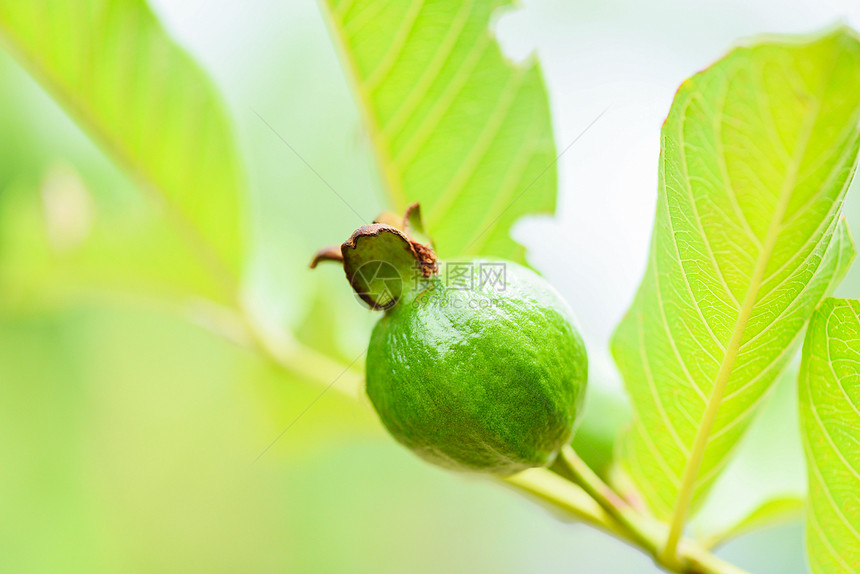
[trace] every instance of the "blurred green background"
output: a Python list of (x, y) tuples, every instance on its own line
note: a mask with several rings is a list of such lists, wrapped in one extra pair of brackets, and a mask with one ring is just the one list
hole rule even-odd
[[(149, 202), (7, 53), (0, 49), (0, 572), (566, 572), (657, 572), (646, 557), (586, 527), (560, 521), (546, 510), (490, 481), (443, 472), (417, 460), (384, 435), (371, 412), (331, 392), (302, 414), (320, 392), (206, 328), (208, 312), (182, 296), (207, 291), (205, 275)], [(583, 449), (607, 441), (624, 419), (620, 383), (605, 348), (609, 334), (628, 305), (642, 272), (655, 202), (659, 129), (678, 84), (744, 37), (765, 32), (807, 32), (841, 19), (860, 27), (857, 2), (722, 1), (703, 4), (664, 0), (642, 3), (629, 0), (569, 2), (540, 0), (500, 16), (494, 27), (510, 57), (520, 59), (537, 49), (549, 87), (558, 147), (563, 148), (604, 108), (606, 115), (559, 162), (561, 187), (558, 217), (525, 220), (515, 230), (533, 265), (554, 283), (577, 311), (589, 346), (592, 377), (587, 417), (578, 440)], [(368, 220), (385, 207), (365, 135), (319, 10), (313, 2), (157, 1), (152, 5), (175, 38), (207, 69), (227, 99), (250, 179), (252, 253), (246, 281), (249, 302), (271, 323), (296, 330), (307, 343), (350, 362), (363, 348), (375, 317), (353, 300), (338, 268), (305, 269), (315, 248), (342, 241), (356, 226), (355, 216), (260, 119), (259, 114)], [(768, 496), (803, 492), (803, 468), (795, 426), (793, 377), (788, 375), (716, 491), (697, 527), (725, 524)], [(720, 552), (754, 573), (805, 573), (799, 522), (745, 536)], [(856, 189), (848, 197), (847, 218), (860, 230), (860, 198)], [(860, 267), (855, 267), (839, 292), (850, 297), (860, 293)], [(254, 458), (300, 414), (300, 418), (257, 463)]]

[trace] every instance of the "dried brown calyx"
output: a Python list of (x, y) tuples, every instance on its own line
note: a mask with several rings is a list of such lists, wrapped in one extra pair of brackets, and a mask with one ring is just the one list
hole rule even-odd
[[(315, 268), (321, 261), (336, 261), (342, 263), (346, 276), (356, 294), (373, 309), (388, 309), (415, 287), (417, 277), (430, 278), (438, 273), (438, 260), (431, 243), (425, 236), (418, 202), (408, 207), (404, 216), (400, 218), (389, 212), (384, 212), (377, 217), (374, 223), (360, 227), (341, 246), (330, 246), (319, 251), (311, 261), (310, 267)], [(419, 238), (427, 241), (422, 243)]]

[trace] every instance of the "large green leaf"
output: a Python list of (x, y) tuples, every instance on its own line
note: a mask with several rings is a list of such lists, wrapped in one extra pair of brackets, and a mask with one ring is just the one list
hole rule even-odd
[(774, 39), (734, 51), (681, 86), (662, 131), (658, 205), (647, 270), (633, 304), (613, 336), (612, 350), (634, 404), (634, 423), (619, 445), (621, 462), (654, 512), (662, 519), (672, 515), (677, 530), (714, 482), (777, 375), (790, 359), (803, 326), (824, 296), (841, 278), (854, 255), (853, 243), (840, 216), (842, 201), (854, 171), (860, 132), (860, 43), (852, 31), (842, 28), (822, 36), (802, 39)]
[(220, 99), (203, 71), (168, 37), (143, 0), (0, 0), (0, 34), (8, 46), (67, 110), (105, 149), (144, 184), (158, 192), (170, 215), (186, 230), (193, 244), (226, 279), (237, 274), (243, 248), (240, 236), (240, 175), (237, 152)]
[(426, 224), (442, 258), (481, 253), (523, 261), (523, 249), (508, 236), (513, 223), (525, 213), (552, 213), (555, 207), (557, 182), (554, 145), (547, 96), (541, 73), (534, 61), (519, 67), (505, 60), (488, 27), (491, 14), (511, 0), (415, 0), (408, 2), (389, 2), (374, 0), (325, 0), (330, 23), (358, 93), (361, 108), (385, 184), (395, 208), (402, 210), (409, 202), (421, 201)]
[(860, 573), (860, 433), (860, 300), (828, 299), (813, 316), (804, 344), (800, 376), (800, 403), (801, 425), (807, 457), (809, 493), (809, 509), (807, 513), (807, 548), (810, 564), (815, 574)]

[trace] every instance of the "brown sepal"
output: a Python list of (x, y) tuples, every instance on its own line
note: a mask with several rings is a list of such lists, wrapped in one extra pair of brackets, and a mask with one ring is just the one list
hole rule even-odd
[(341, 250), (341, 246), (334, 245), (336, 246), (329, 246), (318, 251), (314, 256), (310, 264), (310, 268), (313, 269), (322, 261), (334, 261), (342, 263), (343, 259), (342, 251)]

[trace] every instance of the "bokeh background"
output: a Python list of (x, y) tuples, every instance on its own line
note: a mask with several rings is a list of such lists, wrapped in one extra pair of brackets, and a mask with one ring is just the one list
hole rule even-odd
[[(175, 276), (190, 284), (199, 280), (167, 230), (134, 240), (160, 224), (153, 207), (11, 57), (0, 48), (0, 572), (179, 572), (424, 573), (437, 572), (548, 573), (657, 572), (646, 557), (585, 526), (569, 523), (493, 482), (447, 473), (420, 462), (384, 435), (372, 413), (331, 392), (323, 396), (255, 463), (260, 452), (315, 399), (319, 391), (207, 329), (194, 306), (170, 304)], [(860, 28), (860, 6), (856, 1), (726, 0), (705, 3), (676, 0), (526, 0), (518, 9), (499, 14), (493, 26), (510, 58), (520, 60), (537, 51), (548, 84), (558, 149), (565, 147), (602, 111), (605, 115), (560, 159), (560, 202), (556, 217), (523, 220), (514, 235), (529, 248), (529, 261), (555, 285), (576, 309), (591, 356), (591, 389), (579, 444), (598, 463), (627, 413), (618, 376), (607, 351), (608, 337), (631, 300), (644, 267), (656, 195), (659, 130), (678, 84), (744, 39), (763, 33), (808, 32), (842, 21)], [(259, 118), (263, 118), (368, 220), (384, 208), (384, 199), (358, 115), (318, 7), (313, 1), (157, 0), (151, 3), (171, 33), (209, 72), (226, 98), (248, 170), (253, 247), (247, 280), (248, 298), (274, 323), (294, 329), (306, 343), (350, 361), (364, 346), (375, 317), (353, 300), (338, 268), (307, 271), (306, 263), (317, 247), (342, 241), (355, 228), (355, 216)], [(728, 523), (768, 497), (804, 492), (803, 464), (795, 422), (793, 376), (787, 375), (764, 412), (695, 526), (704, 530)], [(744, 536), (719, 553), (755, 574), (803, 574), (802, 526), (797, 522)], [(850, 224), (860, 230), (860, 190), (852, 190), (845, 210)], [(839, 289), (845, 296), (860, 295), (859, 264)], [(149, 258), (151, 273), (141, 279), (134, 263)]]

